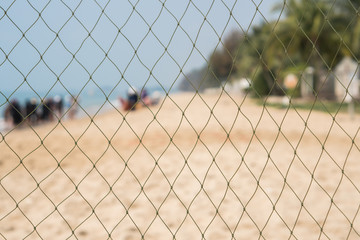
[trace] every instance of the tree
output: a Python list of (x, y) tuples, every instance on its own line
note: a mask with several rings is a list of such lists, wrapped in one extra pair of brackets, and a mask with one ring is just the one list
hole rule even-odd
[[(285, 0), (273, 9), (282, 10), (284, 14), (281, 20), (263, 23), (258, 26), (254, 26), (245, 34), (238, 31), (231, 32), (221, 43), (222, 47), (214, 51), (208, 61), (208, 68), (209, 76), (203, 78), (201, 86), (206, 86), (210, 79), (219, 84), (224, 80), (229, 80), (232, 75), (249, 78), (257, 82), (252, 86), (260, 87), (257, 92), (263, 94), (284, 94), (281, 80), (288, 71), (295, 69), (301, 72), (308, 66), (314, 67), (315, 90), (320, 90), (323, 83), (317, 84), (326, 71), (330, 70), (341, 60), (344, 55), (350, 55), (356, 59), (360, 60), (360, 0), (345, 0), (341, 1), (325, 0)], [(260, 89), (263, 84), (267, 85)]]
[(210, 68), (218, 79), (229, 79), (230, 76), (236, 73), (237, 70), (234, 63), (236, 57), (238, 53), (239, 45), (244, 36), (238, 31), (233, 31), (223, 40), (223, 46), (221, 49), (214, 51), (210, 58), (209, 62)]
[(283, 9), (286, 17), (277, 24), (275, 31), (276, 38), (273, 40), (272, 49), (281, 46), (287, 57), (293, 62), (293, 67), (298, 66), (310, 66), (314, 67), (314, 91), (326, 97), (333, 97), (329, 93), (326, 75), (327, 70), (333, 68), (340, 61), (343, 56), (342, 52), (343, 46), (342, 39), (339, 35), (337, 28), (334, 26), (341, 25), (337, 14), (338, 8), (333, 4), (333, 0), (286, 0), (282, 5), (278, 5), (276, 9)]
[(211, 55), (209, 62), (210, 68), (214, 74), (218, 79), (224, 79), (228, 78), (231, 74), (233, 66), (233, 59), (231, 55), (226, 51), (222, 51), (218, 50)]
[(360, 13), (359, 15), (360, 7), (360, 0), (348, 0), (346, 1), (335, 1), (335, 8), (334, 12), (335, 12), (333, 19), (333, 24), (340, 37), (344, 40), (344, 45), (341, 52), (345, 55), (351, 56), (356, 59), (360, 60)]
[(318, 1), (310, 0), (289, 0), (284, 2), (286, 18), (279, 23), (276, 29), (276, 35), (286, 51), (291, 55), (299, 54), (304, 62), (319, 68), (323, 66), (331, 67), (339, 61), (339, 50), (341, 46), (341, 40), (332, 25), (329, 19), (334, 16), (332, 7), (328, 0), (322, 0)]

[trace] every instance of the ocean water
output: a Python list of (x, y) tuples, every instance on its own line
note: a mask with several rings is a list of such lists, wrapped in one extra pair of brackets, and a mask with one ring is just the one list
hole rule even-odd
[[(76, 92), (71, 96), (68, 92), (64, 91), (52, 92), (50, 95), (45, 92), (39, 92), (35, 93), (30, 91), (0, 92), (0, 133), (4, 133), (9, 127), (6, 123), (4, 119), (4, 115), (6, 107), (8, 106), (9, 102), (16, 99), (20, 104), (23, 109), (27, 101), (31, 99), (36, 99), (37, 103), (40, 103), (42, 98), (54, 98), (55, 96), (59, 96), (63, 99), (64, 107), (64, 113), (71, 106), (71, 102), (72, 96), (76, 97), (79, 105), (76, 117), (82, 117), (88, 115), (92, 116), (96, 114), (100, 114), (107, 111), (111, 110), (115, 108), (121, 108), (120, 104), (119, 97), (126, 97), (127, 90), (117, 91), (112, 92), (108, 89), (103, 90), (97, 89), (91, 89), (89, 90)], [(166, 93), (163, 88), (159, 87), (153, 87), (149, 88), (145, 88), (150, 96), (156, 93), (157, 95), (164, 96)], [(69, 115), (66, 115), (62, 118), (66, 119)]]

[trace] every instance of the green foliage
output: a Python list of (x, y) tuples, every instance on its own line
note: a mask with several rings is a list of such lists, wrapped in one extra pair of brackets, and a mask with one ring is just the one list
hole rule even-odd
[(296, 88), (292, 89), (288, 89), (284, 90), (286, 91), (286, 95), (292, 98), (297, 98), (301, 96), (300, 86), (298, 85)]
[(270, 89), (267, 84), (266, 80), (265, 80), (263, 72), (260, 70), (256, 72), (252, 81), (251, 88), (250, 88), (252, 92), (254, 97), (262, 97), (267, 95), (270, 93)]
[(240, 32), (232, 31), (225, 39), (223, 43), (223, 47), (214, 51), (210, 58), (209, 63), (210, 68), (213, 73), (217, 78), (221, 79), (226, 78), (224, 79), (229, 79), (231, 75), (236, 74), (237, 70), (235, 62), (239, 53), (239, 48), (244, 37)]
[(294, 74), (301, 75), (303, 70), (298, 70), (311, 66), (315, 69), (314, 74), (315, 81), (321, 77), (325, 70), (332, 69), (346, 54), (357, 60), (360, 59), (360, 19), (358, 15), (360, 4), (358, 0), (339, 1), (327, 0), (287, 0), (280, 3), (273, 8), (283, 12), (284, 16), (281, 20), (265, 22), (258, 26), (252, 26), (246, 34), (238, 31), (233, 31), (220, 43), (222, 47), (215, 49), (208, 61), (209, 76), (195, 81), (203, 83), (198, 87), (203, 88), (222, 85), (220, 79), (230, 80), (234, 74), (239, 78), (247, 78), (252, 79), (254, 96), (261, 96), (269, 94), (281, 95), (285, 93), (296, 96), (300, 94), (300, 87), (290, 92), (281, 88), (284, 75), (295, 69)]

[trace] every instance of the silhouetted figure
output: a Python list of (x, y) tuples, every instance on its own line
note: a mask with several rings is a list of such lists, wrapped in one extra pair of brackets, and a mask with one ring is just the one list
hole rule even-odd
[(63, 112), (64, 105), (63, 100), (60, 96), (58, 96), (58, 95), (54, 97), (54, 108), (56, 115), (60, 118), (62, 116)]
[(52, 98), (48, 98), (44, 100), (43, 101), (41, 108), (41, 118), (40, 116), (41, 121), (49, 121), (53, 120), (54, 104), (54, 102)]
[[(20, 124), (23, 120), (23, 118), (21, 106), (17, 100), (15, 99), (10, 102), (9, 105), (6, 110), (5, 114), (5, 118), (11, 118), (13, 125), (16, 126)], [(10, 120), (10, 119), (6, 119), (6, 120)]]
[(26, 115), (29, 123), (34, 124), (36, 124), (38, 121), (38, 115), (36, 111), (37, 106), (37, 102), (35, 98), (32, 99), (27, 101), (26, 104), (25, 108), (26, 112)]

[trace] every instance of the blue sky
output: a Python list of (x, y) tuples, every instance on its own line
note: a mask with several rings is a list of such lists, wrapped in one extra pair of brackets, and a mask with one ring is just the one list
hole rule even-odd
[(52, 92), (64, 91), (64, 87), (71, 91), (94, 89), (98, 86), (103, 87), (107, 95), (114, 88), (114, 95), (127, 88), (129, 84), (140, 88), (145, 85), (149, 87), (162, 86), (167, 90), (182, 79), (183, 75), (206, 64), (206, 60), (215, 48), (220, 48), (219, 40), (235, 29), (246, 32), (250, 26), (264, 21), (264, 16), (268, 19), (278, 17), (270, 10), (277, 0), (205, 0), (180, 1), (176, 0), (125, 0), (118, 1), (88, 0), (79, 1), (73, 0), (30, 1), (20, 0), (15, 1), (4, 0), (0, 1), (0, 80), (1, 92), (24, 91)]

